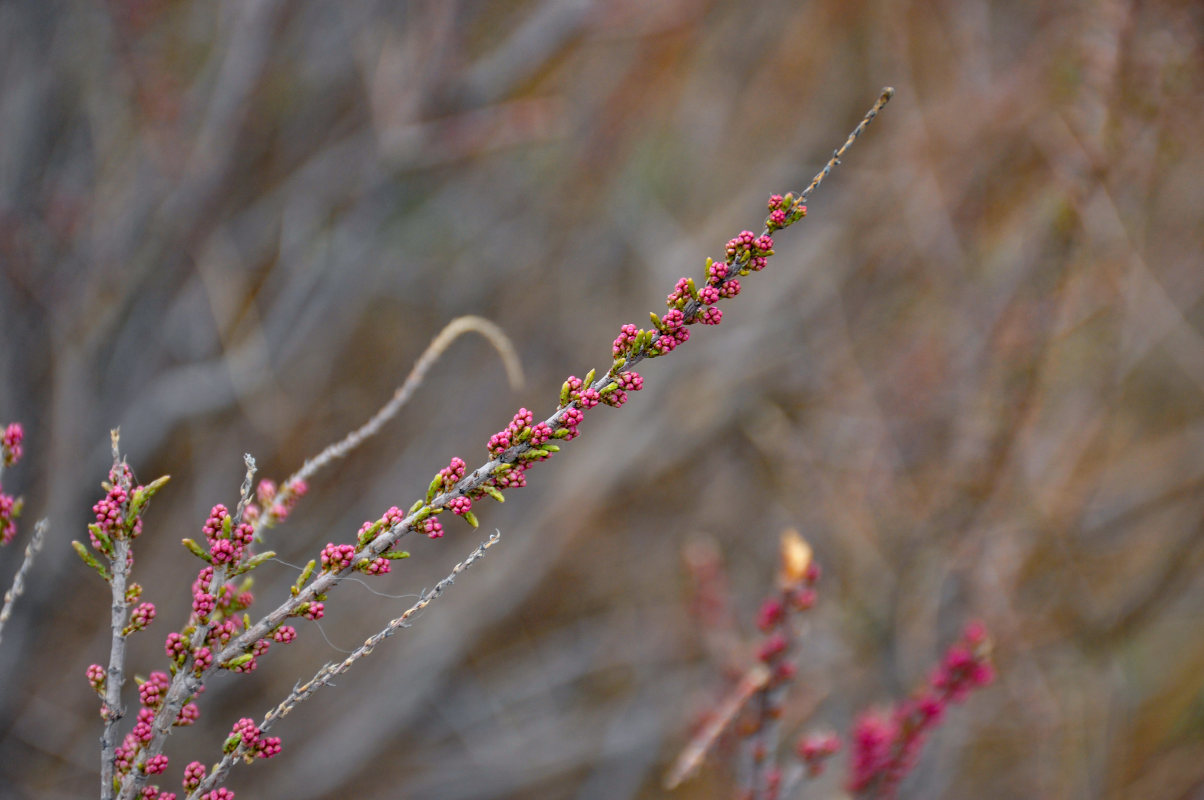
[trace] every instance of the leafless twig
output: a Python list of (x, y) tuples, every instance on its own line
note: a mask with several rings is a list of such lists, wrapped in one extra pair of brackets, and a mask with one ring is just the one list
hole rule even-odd
[(45, 531), (48, 526), (48, 520), (44, 518), (35, 524), (33, 536), (25, 548), (23, 560), (14, 578), (11, 588), (5, 593), (3, 606), (0, 610), (0, 636), (2, 636), (3, 627), (11, 615), (13, 605), (23, 592), (25, 579), (30, 568), (42, 545)]

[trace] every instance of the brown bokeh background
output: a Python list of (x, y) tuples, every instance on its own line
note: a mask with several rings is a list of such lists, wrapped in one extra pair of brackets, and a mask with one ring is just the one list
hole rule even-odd
[[(659, 309), (674, 281), (763, 217), (765, 196), (805, 184), (887, 83), (898, 95), (812, 201), (810, 217), (778, 238), (778, 256), (726, 306), (724, 323), (643, 370), (648, 386), (623, 409), (593, 411), (577, 439), (503, 506), (483, 505), (478, 533), (451, 521), (446, 539), (417, 541), (391, 576), (337, 589), (324, 622), (270, 653), (252, 676), (220, 676), (202, 698), (202, 723), (172, 737), (170, 785), (190, 759), (211, 762), (238, 716), (259, 716), (301, 678), (356, 644), (413, 601), (399, 596), (429, 587), (496, 527), (503, 542), (404, 633), (281, 724), (282, 756), (236, 770), (229, 786), (247, 798), (658, 798), (662, 773), (725, 684), (690, 605), (683, 553), (693, 541), (718, 548), (737, 617), (747, 622), (771, 584), (779, 531), (797, 526), (826, 570), (807, 632), (788, 727), (847, 726), (858, 709), (907, 693), (969, 617), (982, 618), (995, 635), (999, 682), (950, 714), (903, 793), (930, 798), (1202, 798), (1204, 787), (1204, 13), (1198, 3), (629, 0), (47, 3), (21, 0), (0, 5), (0, 414), (27, 425), (26, 461), (3, 477), (27, 502), (20, 546), (37, 516), (50, 517), (50, 539), (0, 646), (0, 796), (17, 799), (95, 796), (100, 725), (83, 669), (107, 656), (106, 587), (69, 552), (99, 494), (114, 425), (140, 480), (173, 475), (147, 515), (135, 572), (161, 616), (131, 647), (140, 674), (163, 666), (162, 637), (185, 618), (196, 563), (179, 548), (217, 502), (235, 505), (245, 451), (277, 479), (372, 414), (444, 323), (461, 314), (487, 315), (511, 336), (529, 380), (516, 394), (483, 339), (458, 340), (402, 415), (352, 457), (325, 472), (270, 546), (296, 565), (393, 504), (408, 505), (453, 454), (481, 464), (485, 441), (521, 405), (549, 414), (564, 376), (606, 366), (617, 327)], [(256, 573), (261, 607), (279, 603), (296, 571), (273, 563)], [(682, 798), (727, 796), (729, 775), (720, 763), (675, 793)], [(803, 797), (839, 797), (841, 763)], [(5, 587), (19, 560), (15, 547), (0, 554)]]

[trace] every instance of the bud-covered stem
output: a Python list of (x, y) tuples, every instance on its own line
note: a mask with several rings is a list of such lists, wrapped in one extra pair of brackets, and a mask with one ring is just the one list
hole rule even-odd
[[(126, 637), (124, 630), (128, 618), (127, 581), (130, 566), (129, 541), (125, 536), (114, 536), (112, 543), (112, 557), (110, 561), (111, 615), (111, 645), (104, 690), (103, 729), (101, 741), (101, 800), (113, 798), (115, 769), (114, 758), (118, 736), (118, 724), (125, 714), (121, 693), (124, 683), (124, 668)], [(115, 482), (128, 492), (131, 484), (129, 473), (124, 469), (119, 449), (119, 431), (115, 428), (111, 433), (113, 464), (111, 476), (115, 476)]]

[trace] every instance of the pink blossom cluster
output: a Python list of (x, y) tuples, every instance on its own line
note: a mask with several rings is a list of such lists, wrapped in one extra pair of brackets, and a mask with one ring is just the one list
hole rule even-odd
[(140, 795), (141, 800), (175, 800), (176, 794), (172, 792), (162, 792), (157, 785), (150, 785), (142, 788)]
[(671, 352), (678, 346), (689, 340), (689, 331), (686, 325), (685, 313), (681, 309), (673, 308), (661, 318), (657, 327), (661, 335), (655, 339), (651, 352), (661, 355)]
[(19, 505), (17, 499), (0, 491), (0, 545), (6, 545), (10, 543), (17, 533), (16, 520), (19, 516)]
[(130, 622), (126, 629), (127, 634), (128, 633), (145, 629), (154, 619), (156, 615), (156, 608), (154, 604), (150, 602), (144, 602), (135, 607), (131, 613)]
[(643, 378), (636, 372), (622, 372), (617, 375), (613, 384), (602, 391), (602, 401), (615, 408), (620, 407), (628, 401), (628, 391), (638, 391), (643, 388)]
[(165, 672), (155, 671), (150, 674), (146, 680), (139, 687), (139, 697), (141, 705), (148, 708), (157, 709), (170, 684), (170, 678)]
[(419, 530), (431, 539), (441, 538), (444, 534), (443, 526), (439, 520), (435, 517), (429, 517), (420, 524)]
[[(382, 531), (391, 529), (403, 522), (406, 515), (400, 508), (392, 505), (382, 516), (379, 520), (367, 520), (361, 525), (357, 537), (357, 542), (362, 546), (374, 540)], [(387, 565), (382, 572), (389, 572)], [(371, 574), (384, 574), (382, 573), (372, 572)], [(364, 571), (368, 571), (368, 567), (364, 567)], [(357, 567), (363, 566), (363, 561)]]
[(235, 526), (226, 506), (217, 503), (212, 509), (203, 526), (203, 532), (209, 547), (210, 561), (215, 564), (230, 564), (242, 562), (254, 538), (254, 527), (248, 522), (243, 522)]
[(961, 702), (974, 689), (985, 686), (993, 681), (994, 671), (989, 661), (989, 640), (982, 623), (970, 623), (958, 642), (949, 649), (931, 677), (928, 687), (911, 698), (901, 702), (888, 712), (868, 712), (859, 718), (851, 735), (850, 777), (848, 783), (850, 791), (888, 800), (896, 796), (900, 782), (914, 768), (928, 733), (938, 725), (948, 704)]
[(329, 543), (322, 549), (320, 558), (322, 570), (328, 572), (335, 572), (343, 570), (351, 564), (356, 549), (354, 545)]
[(192, 761), (185, 767), (183, 781), (183, 788), (187, 791), (195, 790), (200, 784), (206, 775), (207, 769), (205, 765), (198, 761)]
[(747, 230), (729, 240), (725, 247), (726, 259), (729, 264), (744, 266), (753, 271), (759, 271), (766, 266), (768, 256), (772, 255), (773, 238), (766, 234), (759, 236)]
[(187, 702), (181, 709), (174, 724), (180, 727), (185, 727), (194, 724), (199, 718), (199, 708), (195, 702)]
[(227, 740), (226, 751), (233, 752), (240, 744), (249, 752), (253, 753), (260, 758), (270, 758), (281, 751), (281, 739), (277, 737), (264, 737), (259, 727), (250, 718), (241, 718), (233, 727)]
[(641, 332), (636, 325), (628, 323), (621, 326), (619, 335), (614, 341), (612, 347), (612, 352), (615, 358), (629, 355), (633, 346), (635, 345), (637, 338)]
[[(131, 494), (120, 484), (114, 483), (105, 496), (92, 507), (98, 529), (106, 537), (110, 539), (123, 537), (136, 538), (142, 531), (142, 521), (140, 516), (135, 518), (132, 525), (127, 528), (125, 518)], [(108, 554), (112, 548), (106, 546), (95, 530), (89, 527), (91, 545), (99, 552)], [(134, 491), (144, 488), (140, 486)]]
[(770, 197), (767, 204), (770, 213), (765, 222), (766, 228), (770, 233), (788, 226), (806, 215), (807, 210), (806, 206), (796, 202), (792, 194), (788, 194), (784, 197), (776, 194)]
[(369, 575), (381, 575), (388, 574), (391, 570), (391, 561), (387, 558), (382, 556), (374, 559), (362, 559), (357, 565), (357, 570)]
[(508, 426), (492, 436), (487, 444), (487, 448), (491, 455), (500, 455), (514, 445), (519, 443), (519, 438), (523, 431), (529, 429), (533, 420), (533, 413), (524, 407), (519, 409)]
[(666, 303), (670, 309), (681, 309), (691, 300), (699, 298), (692, 279), (687, 277), (682, 277), (677, 281), (672, 292), (667, 296)]
[(106, 683), (106, 673), (103, 666), (96, 664), (91, 664), (86, 671), (86, 676), (89, 683), (96, 692), (103, 693)]
[(451, 488), (463, 478), (465, 474), (467, 465), (463, 460), (457, 457), (453, 457), (447, 466), (440, 470), (439, 474), (442, 479), (442, 485), (445, 490)]
[(0, 440), (0, 454), (3, 465), (7, 467), (15, 465), (23, 455), (22, 443), (24, 438), (24, 432), (21, 424), (15, 422), (7, 425)]

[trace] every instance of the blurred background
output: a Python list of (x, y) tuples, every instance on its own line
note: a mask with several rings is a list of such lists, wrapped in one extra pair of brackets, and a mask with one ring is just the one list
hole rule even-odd
[[(0, 7), (0, 422), (24, 422), (26, 459), (4, 475), (4, 489), (27, 499), (20, 538), (0, 555), (0, 585), (7, 587), (35, 518), (49, 516), (50, 537), (0, 646), (0, 797), (18, 799), (96, 796), (100, 722), (83, 670), (108, 657), (107, 587), (70, 552), (100, 495), (114, 426), (139, 480), (173, 476), (148, 513), (134, 569), (160, 619), (131, 642), (130, 662), (141, 675), (164, 666), (163, 636), (184, 622), (197, 563), (180, 548), (218, 501), (234, 507), (247, 451), (277, 480), (381, 406), (440, 327), (459, 314), (483, 314), (508, 332), (528, 374), (516, 393), (490, 345), (473, 335), (456, 341), (401, 416), (347, 460), (324, 472), (269, 546), (297, 565), (394, 504), (408, 506), (452, 455), (480, 465), (486, 440), (523, 404), (546, 417), (566, 375), (606, 366), (617, 327), (662, 309), (665, 294), (743, 228), (759, 229), (768, 194), (803, 187), (888, 83), (897, 97), (812, 199), (809, 218), (778, 237), (778, 255), (684, 348), (641, 369), (648, 385), (621, 410), (597, 408), (573, 443), (502, 505), (483, 504), (480, 532), (450, 519), (444, 540), (407, 540), (414, 557), (383, 578), (338, 587), (325, 617), (247, 676), (220, 675), (201, 699), (202, 722), (171, 737), (166, 787), (193, 758), (210, 764), (239, 716), (259, 717), (291, 688), (401, 612), (496, 527), (503, 541), (406, 631), (279, 725), (283, 755), (233, 772), (230, 789), (258, 798), (660, 798), (663, 773), (728, 683), (707, 642), (716, 631), (693, 615), (687, 554), (718, 562), (752, 660), (752, 616), (773, 582), (780, 531), (795, 526), (813, 545), (824, 573), (804, 641), (786, 729), (847, 728), (857, 711), (909, 693), (970, 617), (993, 631), (999, 681), (951, 713), (903, 789), (907, 798), (1204, 798), (1204, 9), (1193, 2), (851, 2), (847, 0), (553, 0), (324, 3), (16, 0)], [(255, 573), (262, 611), (282, 600), (296, 570), (274, 562)], [(729, 796), (724, 753), (676, 797)], [(843, 756), (803, 797), (840, 797)]]

